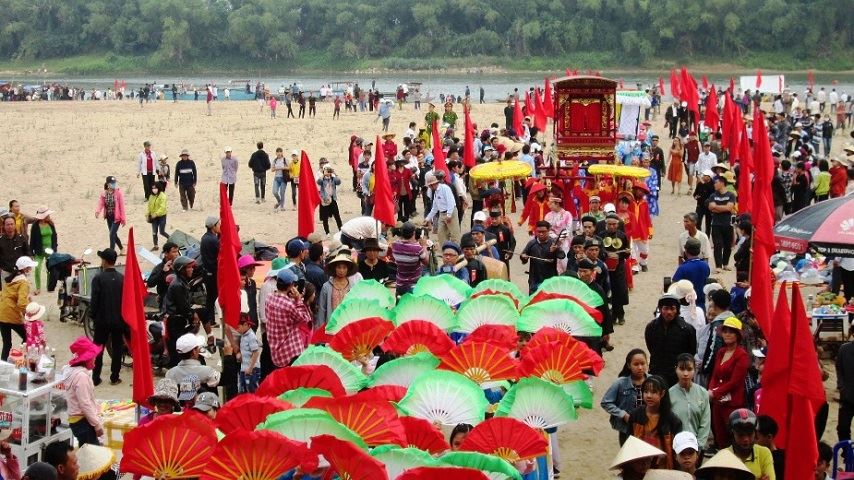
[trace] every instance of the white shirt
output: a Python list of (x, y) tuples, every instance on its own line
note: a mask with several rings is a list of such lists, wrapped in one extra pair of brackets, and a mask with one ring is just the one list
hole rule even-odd
[(433, 193), (432, 207), (425, 219), (427, 221), (432, 221), (437, 213), (444, 213), (451, 215), (454, 211), (456, 207), (456, 203), (451, 188), (446, 184), (440, 182), (437, 188)]
[(826, 93), (824, 90), (820, 90), (817, 94), (817, 99), (819, 103), (825, 103), (826, 99)]
[(341, 228), (341, 232), (355, 239), (360, 240), (368, 238), (377, 238), (377, 220), (372, 217), (366, 216), (360, 216), (352, 219), (343, 224)]
[(828, 97), (830, 103), (832, 104), (836, 104), (838, 101), (838, 95), (836, 91), (831, 91)]
[(407, 138), (413, 139), (416, 137), (416, 133), (412, 128), (408, 128), (405, 133), (404, 136), (405, 137), (409, 137)]
[(718, 163), (717, 160), (716, 154), (712, 152), (701, 152), (698, 157), (696, 165), (696, 170), (697, 175), (701, 175), (704, 170), (710, 170)]
[[(713, 258), (711, 246), (708, 236), (703, 231), (698, 228), (695, 234), (692, 238), (698, 239), (701, 244), (700, 254), (699, 258), (707, 260)], [(684, 256), (685, 245), (689, 236), (687, 229), (682, 231), (679, 236), (679, 256)]]
[[(138, 173), (141, 175), (145, 175), (149, 173), (147, 170), (147, 156), (144, 150), (138, 154)], [(155, 152), (151, 151), (150, 153), (152, 158), (152, 169), (150, 173), (152, 174), (156, 173), (158, 162), (158, 158)]]

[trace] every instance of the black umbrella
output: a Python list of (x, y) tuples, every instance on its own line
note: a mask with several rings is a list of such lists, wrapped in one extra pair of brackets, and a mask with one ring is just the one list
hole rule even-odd
[(854, 195), (847, 196), (823, 201), (803, 209), (783, 219), (774, 226), (775, 243), (778, 250), (798, 253), (803, 253), (811, 247), (824, 254), (831, 256), (854, 257)]

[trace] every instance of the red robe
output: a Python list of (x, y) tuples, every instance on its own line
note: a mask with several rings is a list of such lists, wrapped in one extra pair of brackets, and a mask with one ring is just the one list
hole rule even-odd
[(545, 214), (549, 211), (548, 202), (548, 198), (544, 197), (542, 200), (538, 200), (535, 196), (529, 196), (519, 220), (519, 226), (527, 219), (528, 227), (528, 232), (531, 233), (534, 231), (537, 222), (543, 220)]
[(632, 240), (647, 241), (654, 232), (648, 204), (645, 198), (634, 202), (634, 218), (635, 216), (634, 227), (631, 236)]

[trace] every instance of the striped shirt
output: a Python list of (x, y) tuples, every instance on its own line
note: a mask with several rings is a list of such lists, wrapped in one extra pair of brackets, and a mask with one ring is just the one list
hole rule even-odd
[(397, 267), (396, 282), (397, 288), (413, 286), (421, 276), (422, 270), (422, 259), (426, 258), (427, 254), (426, 250), (418, 243), (399, 241), (392, 243), (392, 254)]

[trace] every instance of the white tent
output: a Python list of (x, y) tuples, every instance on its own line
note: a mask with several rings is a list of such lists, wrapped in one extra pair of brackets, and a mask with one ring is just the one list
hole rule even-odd
[(646, 92), (635, 90), (616, 91), (616, 101), (618, 105), (617, 111), (619, 116), (617, 124), (617, 133), (624, 136), (629, 134), (637, 136), (642, 116), (643, 110), (651, 107), (651, 102)]
[[(763, 75), (761, 85), (759, 89), (761, 92), (782, 93), (785, 88), (785, 76), (781, 74), (780, 75), (775, 74), (771, 75)], [(745, 76), (740, 76), (739, 85), (740, 91), (743, 92), (749, 89), (751, 92), (755, 92), (757, 75), (747, 75)]]

